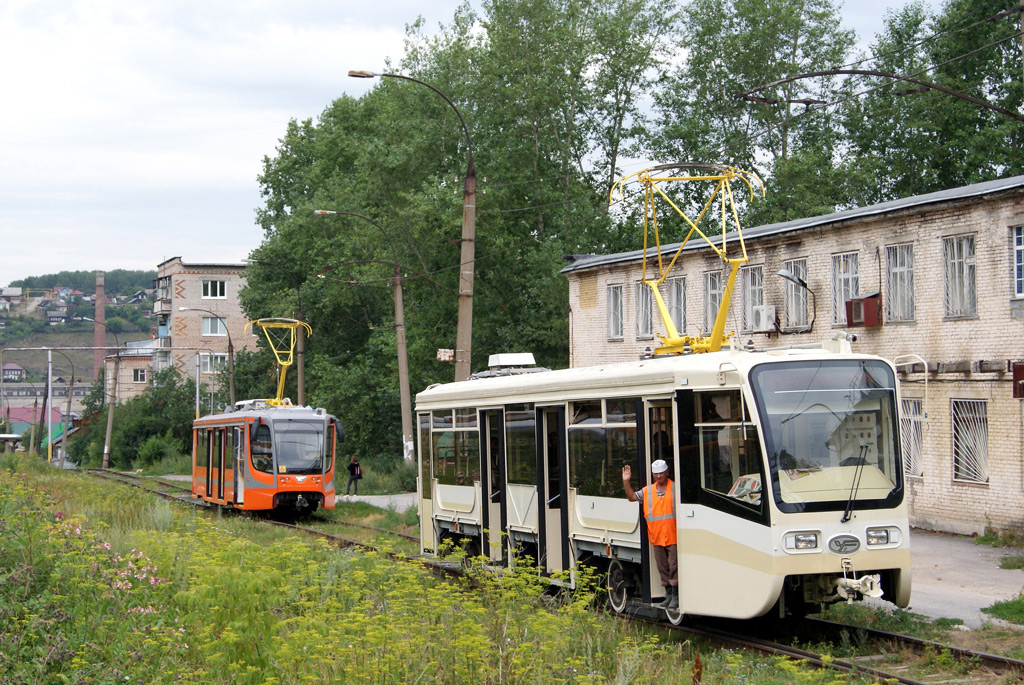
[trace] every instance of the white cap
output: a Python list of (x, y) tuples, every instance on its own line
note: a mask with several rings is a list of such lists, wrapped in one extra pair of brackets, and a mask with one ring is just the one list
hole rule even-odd
[(664, 472), (668, 470), (668, 466), (665, 460), (660, 459), (653, 462), (651, 466), (651, 470), (653, 474), (656, 474)]

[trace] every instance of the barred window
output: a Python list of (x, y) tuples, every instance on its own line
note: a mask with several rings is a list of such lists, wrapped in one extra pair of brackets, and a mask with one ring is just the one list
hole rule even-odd
[(975, 248), (975, 234), (967, 234), (943, 238), (943, 248), (945, 279), (944, 287), (945, 314), (948, 317), (968, 317), (977, 315)]
[(854, 252), (845, 253), (832, 255), (832, 324), (837, 325), (846, 325), (846, 301), (859, 295), (859, 281), (858, 254)]
[(620, 283), (615, 285), (609, 285), (607, 289), (608, 303), (608, 337), (611, 339), (620, 340), (623, 336), (622, 287)]
[[(807, 289), (786, 279), (785, 284), (785, 319), (787, 328), (802, 328), (807, 326), (809, 321), (808, 304), (808, 293)], [(785, 261), (783, 265), (785, 269), (806, 283), (807, 279), (807, 260), (802, 258)]]
[(763, 273), (762, 266), (750, 266), (741, 269), (742, 294), (742, 313), (741, 330), (746, 331), (753, 330), (755, 318), (754, 309), (764, 305), (763, 286)]
[(685, 277), (674, 278), (668, 279), (668, 307), (671, 319), (676, 329), (680, 334), (684, 333), (686, 326), (686, 321), (685, 310), (686, 306), (685, 287), (686, 281)]
[(975, 483), (987, 483), (989, 479), (988, 468), (988, 433), (987, 400), (951, 400), (952, 414), (954, 477), (956, 481)]
[(1014, 253), (1014, 274), (1015, 288), (1014, 292), (1017, 297), (1024, 297), (1024, 226), (1013, 227)]
[(901, 443), (906, 476), (923, 476), (923, 403), (921, 399), (910, 399), (904, 398), (902, 402), (901, 425)]
[(708, 334), (712, 329), (720, 307), (723, 295), (723, 286), (722, 271), (717, 271), (704, 272), (704, 301), (703, 324), (703, 333)]
[(887, 321), (896, 322), (909, 322), (915, 320), (914, 279), (914, 255), (913, 244), (908, 244), (886, 246), (887, 276), (887, 283), (885, 304), (886, 308), (885, 317)]
[(636, 313), (637, 335), (638, 339), (650, 338), (653, 336), (652, 325), (653, 294), (650, 287), (642, 281), (636, 282)]

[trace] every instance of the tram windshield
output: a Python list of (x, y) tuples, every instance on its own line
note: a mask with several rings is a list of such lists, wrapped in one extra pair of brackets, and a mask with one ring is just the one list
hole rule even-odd
[(274, 425), (277, 469), (279, 473), (302, 474), (319, 473), (323, 472), (324, 440), (325, 424), (321, 422), (287, 420), (285, 421), (276, 421)]
[(895, 380), (891, 367), (878, 360), (820, 360), (759, 365), (751, 373), (751, 381), (764, 433), (774, 499), (781, 510), (785, 512), (838, 510), (892, 506), (902, 498), (902, 475), (898, 449)]

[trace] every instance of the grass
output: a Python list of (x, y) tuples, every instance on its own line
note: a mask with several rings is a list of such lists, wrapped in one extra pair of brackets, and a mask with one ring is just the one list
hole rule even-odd
[(0, 460), (0, 624), (0, 682), (177, 682), (288, 683), (315, 682), (648, 683), (691, 680), (699, 657), (703, 683), (836, 683), (837, 677), (785, 659), (752, 657), (677, 638), (656, 627), (639, 626), (590, 611), (596, 599), (595, 584), (583, 583), (577, 591), (552, 596), (532, 568), (496, 573), (479, 569), (471, 580), (451, 581), (437, 578), (415, 565), (372, 554), (341, 551), (241, 517), (208, 515), (148, 497), (138, 490), (50, 468), (16, 456)]

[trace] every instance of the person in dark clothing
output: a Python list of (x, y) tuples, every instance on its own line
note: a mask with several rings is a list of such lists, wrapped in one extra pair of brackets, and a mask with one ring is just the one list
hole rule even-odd
[(361, 469), (357, 456), (353, 455), (348, 465), (349, 477), (348, 483), (346, 489), (346, 496), (348, 496), (350, 489), (354, 488), (354, 493), (352, 494), (358, 495), (358, 480), (362, 478)]

